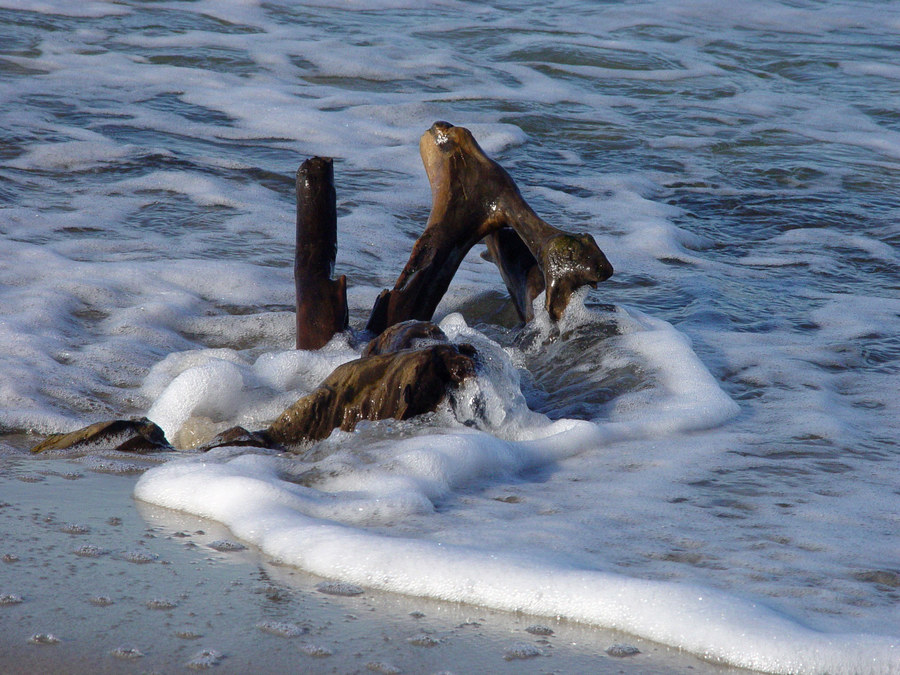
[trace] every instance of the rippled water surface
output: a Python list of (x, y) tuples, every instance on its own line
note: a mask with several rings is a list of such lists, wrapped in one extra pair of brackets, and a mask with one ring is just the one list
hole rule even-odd
[[(616, 269), (561, 331), (516, 326), (498, 274), (476, 247), (463, 264), (438, 314), (462, 313), (461, 340), (475, 327), (504, 347), (496, 365), (507, 407), (521, 412), (516, 394), (551, 421), (588, 420), (596, 431), (587, 444), (566, 435), (554, 451), (496, 466), (489, 459), (441, 492), (425, 490), (392, 517), (377, 509), (359, 531), (478, 549), (558, 566), (715, 588), (827, 633), (897, 635), (900, 600), (900, 456), (900, 269), (900, 46), (900, 13), (883, 2), (491, 2), (345, 2), (324, 6), (287, 2), (0, 2), (0, 449), (17, 454), (46, 434), (186, 402), (185, 424), (200, 430), (235, 423), (262, 424), (353, 352), (346, 345), (323, 355), (293, 356), (294, 170), (314, 154), (334, 156), (339, 210), (338, 272), (350, 279), (351, 323), (363, 325), (377, 291), (393, 283), (429, 213), (430, 192), (418, 154), (418, 138), (436, 119), (467, 126), (487, 152), (507, 168), (536, 212), (559, 228), (592, 233)], [(348, 459), (360, 456), (394, 476), (392, 441), (433, 431), (450, 443), (461, 431), (443, 419), (408, 428), (378, 428), (334, 441), (336, 483), (313, 486), (324, 494), (360, 489), (384, 496), (389, 481)], [(487, 431), (507, 443), (539, 439), (538, 423), (507, 418)], [(171, 389), (180, 374), (213, 361), (211, 393)], [(339, 509), (322, 517), (350, 523)]]

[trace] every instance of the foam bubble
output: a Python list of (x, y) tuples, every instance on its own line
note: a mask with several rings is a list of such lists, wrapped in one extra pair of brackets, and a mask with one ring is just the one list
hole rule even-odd
[(147, 413), (147, 417), (160, 426), (168, 438), (175, 439), (185, 422), (193, 415), (209, 415), (227, 418), (234, 415), (240, 400), (240, 395), (244, 382), (241, 370), (232, 363), (222, 360), (209, 360), (203, 365), (192, 367), (178, 375), (169, 385)]
[(121, 559), (130, 562), (137, 564), (147, 564), (155, 562), (160, 558), (157, 554), (145, 551), (127, 551), (120, 554)]
[(56, 636), (50, 633), (36, 633), (31, 636), (28, 641), (29, 643), (37, 645), (54, 645), (59, 643), (60, 639)]
[(434, 647), (442, 644), (442, 640), (425, 633), (421, 633), (407, 638), (407, 643), (408, 643), (414, 646), (425, 647)]
[(333, 655), (334, 652), (329, 647), (316, 643), (304, 643), (299, 646), (299, 651), (308, 656), (315, 658), (326, 658)]
[(504, 649), (504, 659), (508, 661), (528, 659), (537, 657), (543, 655), (542, 651), (534, 645), (527, 643), (516, 643)]

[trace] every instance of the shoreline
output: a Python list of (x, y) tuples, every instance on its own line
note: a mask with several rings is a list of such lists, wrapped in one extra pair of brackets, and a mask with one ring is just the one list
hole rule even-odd
[[(350, 596), (327, 594), (316, 588), (327, 580), (284, 566), (238, 541), (219, 523), (134, 501), (132, 491), (138, 475), (101, 474), (84, 461), (5, 455), (0, 456), (0, 532), (3, 536), (0, 593), (0, 673), (157, 673), (211, 669), (215, 673), (277, 672), (392, 673), (669, 673), (716, 674), (752, 672), (718, 665), (630, 635), (574, 623), (369, 590)], [(622, 654), (637, 648), (638, 654), (614, 657), (605, 651), (618, 645)]]

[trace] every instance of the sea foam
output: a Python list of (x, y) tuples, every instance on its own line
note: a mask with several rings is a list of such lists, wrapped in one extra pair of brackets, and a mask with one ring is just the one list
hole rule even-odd
[[(537, 563), (508, 553), (444, 545), (439, 542), (385, 536), (306, 515), (294, 496), (295, 486), (281, 480), (275, 458), (243, 456), (219, 463), (212, 459), (171, 463), (147, 472), (140, 480), (134, 493), (139, 499), (220, 520), (237, 535), (275, 557), (313, 573), (372, 588), (552, 617), (558, 616), (622, 630), (724, 663), (776, 673), (889, 673), (896, 662), (896, 641), (888, 637), (829, 634), (812, 631), (764, 606), (708, 588), (635, 579), (616, 574)], [(489, 471), (498, 468), (497, 460), (485, 460)], [(435, 439), (422, 441), (430, 447)]]
[[(892, 638), (820, 633), (758, 603), (698, 585), (636, 579), (616, 573), (572, 566), (564, 556), (526, 555), (503, 549), (498, 540), (487, 547), (451, 544), (438, 539), (386, 536), (368, 528), (417, 522), (456, 491), (473, 486), (514, 481), (525, 472), (541, 469), (585, 452), (596, 453), (611, 442), (651, 437), (720, 424), (736, 413), (737, 409), (693, 354), (688, 340), (666, 323), (632, 310), (619, 310), (619, 335), (609, 341), (645, 367), (651, 387), (614, 404), (610, 421), (551, 420), (532, 412), (509, 439), (465, 426), (369, 444), (362, 463), (345, 449), (320, 461), (326, 473), (309, 487), (293, 482), (297, 460), (220, 450), (199, 458), (169, 463), (144, 473), (134, 492), (138, 499), (218, 520), (236, 535), (282, 561), (343, 583), (551, 617), (558, 616), (626, 631), (724, 663), (774, 672), (883, 672), (871, 663), (889, 663), (893, 648)], [(517, 406), (526, 407), (522, 398), (496, 393), (505, 388), (517, 389), (518, 373), (505, 350), (467, 326), (460, 315), (451, 315), (441, 324), (454, 340), (475, 342), (486, 355), (489, 387), (473, 393), (508, 412), (484, 416), (482, 427), (489, 430), (492, 420), (509, 418)], [(563, 331), (589, 319), (593, 313), (577, 303), (561, 324)], [(162, 396), (180, 397), (170, 384)]]

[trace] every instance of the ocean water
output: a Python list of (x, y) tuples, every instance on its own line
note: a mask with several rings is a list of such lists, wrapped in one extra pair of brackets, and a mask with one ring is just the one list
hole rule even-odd
[(490, 2), (104, 2), (0, 1), (0, 452), (19, 455), (44, 435), (111, 418), (148, 414), (184, 449), (235, 423), (259, 429), (357, 351), (341, 337), (317, 353), (293, 351), (294, 170), (309, 155), (334, 156), (339, 215), (337, 272), (348, 275), (352, 325), (361, 326), (379, 290), (392, 286), (430, 212), (430, 191), (417, 151), (418, 138), (436, 119), (467, 127), (516, 180), (525, 198), (545, 220), (565, 230), (592, 233), (617, 270), (610, 280), (578, 297), (558, 327), (542, 316), (519, 328), (496, 269), (472, 250), (435, 317), (454, 341), (474, 343), (485, 356), (482, 375), (451, 405), (416, 421), (365, 424), (352, 434), (337, 432), (298, 459), (228, 448), (201, 457), (185, 452), (142, 475), (136, 498), (220, 521), (276, 559), (341, 582), (618, 628), (723, 663), (775, 673), (900, 673), (900, 254), (900, 119), (899, 12), (885, 2)]

